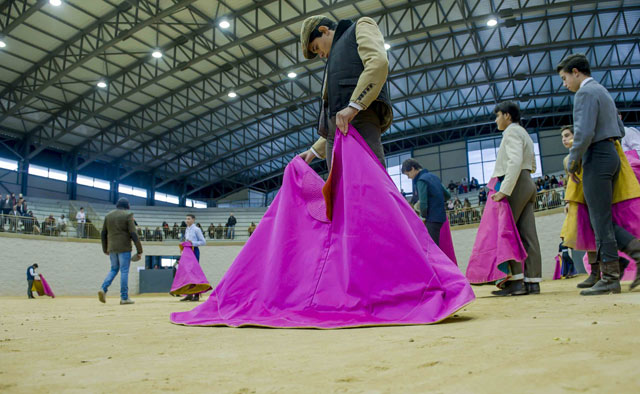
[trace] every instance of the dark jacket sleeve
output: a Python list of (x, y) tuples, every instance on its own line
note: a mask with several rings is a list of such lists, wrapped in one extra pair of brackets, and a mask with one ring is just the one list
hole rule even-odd
[(103, 225), (103, 230), (102, 228), (101, 236), (102, 248), (104, 253), (108, 253), (108, 233), (106, 221)]
[(428, 214), (428, 186), (426, 182), (420, 180), (416, 183), (417, 185), (420, 205), (420, 215), (424, 218), (426, 218)]
[(128, 219), (128, 230), (133, 241), (136, 247), (137, 254), (141, 254), (143, 253), (143, 249), (140, 241), (138, 237), (134, 221), (133, 214), (131, 214)]

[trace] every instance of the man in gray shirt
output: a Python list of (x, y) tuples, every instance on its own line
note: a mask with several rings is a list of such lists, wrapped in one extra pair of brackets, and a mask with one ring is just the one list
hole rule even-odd
[(131, 253), (132, 249), (131, 240), (136, 244), (137, 254), (133, 260), (138, 261), (143, 251), (142, 246), (138, 238), (134, 222), (133, 213), (129, 211), (129, 201), (125, 198), (120, 198), (116, 204), (116, 209), (106, 215), (101, 235), (103, 252), (110, 257), (111, 267), (110, 271), (104, 281), (98, 295), (100, 302), (105, 303), (108, 288), (120, 270), (121, 278), (120, 288), (121, 294), (120, 305), (131, 304), (135, 302), (128, 297), (128, 278), (130, 262), (132, 259)]
[[(569, 153), (568, 171), (573, 179), (578, 182), (576, 175), (582, 167), (583, 173), (583, 190), (596, 240), (597, 256), (603, 277), (592, 287), (581, 292), (582, 295), (597, 295), (613, 293), (620, 293), (620, 272), (618, 258), (618, 248), (636, 260), (640, 257), (640, 242), (627, 231), (613, 223), (612, 215), (613, 187), (620, 170), (620, 158), (616, 149), (615, 142), (624, 136), (624, 127), (617, 114), (615, 103), (607, 90), (591, 77), (590, 65), (584, 54), (573, 54), (563, 59), (557, 67), (557, 71), (562, 78), (564, 86), (575, 94), (573, 114), (574, 126), (574, 141)], [(637, 276), (631, 288), (640, 284)]]

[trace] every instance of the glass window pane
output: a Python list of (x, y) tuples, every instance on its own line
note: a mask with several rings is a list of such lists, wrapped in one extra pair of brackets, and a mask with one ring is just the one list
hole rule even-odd
[(469, 150), (468, 153), (468, 159), (469, 163), (480, 163), (482, 160), (481, 151), (479, 150)]
[(0, 168), (7, 169), (5, 170), (17, 171), (18, 169), (18, 163), (17, 161), (1, 158), (0, 159)]
[(476, 164), (470, 164), (469, 167), (469, 176), (478, 179), (479, 183), (485, 183), (484, 177), (483, 174), (483, 170), (482, 163), (478, 163)]
[(536, 161), (536, 172), (531, 176), (535, 177), (541, 177), (542, 175), (542, 167), (540, 157), (540, 155), (536, 155), (535, 157)]
[(147, 196), (147, 191), (144, 189), (133, 187), (132, 190), (132, 194), (139, 197), (146, 198)]
[(405, 176), (402, 176), (401, 179), (401, 190), (405, 193), (413, 193), (413, 191), (412, 180)]
[(28, 169), (28, 173), (31, 175), (39, 176), (44, 177), (48, 177), (48, 168), (35, 165), (29, 165)]
[(110, 182), (105, 180), (94, 178), (94, 187), (97, 188), (105, 190), (110, 190), (110, 186), (111, 186)]
[(176, 205), (179, 204), (179, 197), (177, 196), (167, 194), (166, 197), (166, 201), (167, 203), (176, 204)]
[(67, 181), (68, 177), (67, 173), (66, 172), (53, 169), (49, 169), (49, 178), (62, 181)]
[(491, 161), (493, 162), (484, 162), (483, 165), (484, 181), (483, 181), (479, 183), (484, 183), (489, 181), (491, 179), (491, 175), (492, 175), (495, 168), (495, 161)]
[(207, 208), (207, 204), (205, 202), (199, 201), (195, 200), (197, 201), (192, 202), (194, 203), (194, 208), (202, 209)]
[(496, 149), (492, 147), (492, 148), (483, 149), (482, 152), (482, 161), (486, 162), (487, 161), (495, 161), (496, 159)]
[(92, 187), (94, 183), (93, 178), (80, 175), (77, 175), (77, 181), (76, 179), (77, 184)]

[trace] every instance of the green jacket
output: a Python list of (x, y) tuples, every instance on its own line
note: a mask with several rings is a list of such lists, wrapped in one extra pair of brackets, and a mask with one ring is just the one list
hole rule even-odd
[(143, 253), (142, 245), (137, 235), (132, 212), (122, 209), (116, 209), (107, 214), (104, 221), (103, 229), (101, 234), (103, 253), (117, 253), (132, 252), (131, 240), (135, 243), (138, 255)]

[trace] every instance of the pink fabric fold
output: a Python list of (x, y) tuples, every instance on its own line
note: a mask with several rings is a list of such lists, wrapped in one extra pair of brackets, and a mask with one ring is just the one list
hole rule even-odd
[[(619, 256), (623, 257), (630, 261), (621, 278), (621, 280), (626, 281), (631, 281), (635, 279), (638, 263), (627, 255), (619, 251)], [(588, 261), (588, 256), (586, 252), (583, 258), (583, 263), (587, 274), (591, 274), (591, 266)]]
[(176, 274), (173, 281), (170, 293), (175, 295), (194, 294), (204, 293), (212, 289), (193, 251), (191, 242), (187, 241), (180, 244), (182, 251)]
[(44, 292), (44, 295), (51, 296), (49, 297), (55, 298), (55, 296), (50, 286), (42, 274), (39, 274), (40, 280), (41, 281)]
[(351, 126), (347, 137), (337, 132), (334, 146), (332, 171), (326, 183), (298, 156), (286, 168), (280, 190), (255, 231), (207, 301), (190, 311), (171, 314), (171, 322), (179, 324), (206, 326), (216, 325), (245, 326), (336, 328), (378, 325), (425, 324), (441, 321), (476, 298), (469, 284), (457, 267), (432, 241), (424, 225), (397, 189), (393, 182), (356, 130)]
[(440, 248), (451, 261), (458, 265), (452, 238), (451, 230), (449, 220), (448, 222), (448, 218), (443, 225), (441, 229), (439, 241), (440, 245), (439, 244)]
[(496, 178), (492, 178), (488, 185), (489, 189), (487, 201), (476, 236), (466, 273), (467, 279), (472, 283), (482, 283), (491, 282), (507, 277), (506, 272), (500, 269), (500, 265), (511, 260), (521, 262), (524, 270), (524, 262), (527, 256), (521, 241), (511, 209), (506, 198), (498, 202), (493, 201), (491, 197), (495, 192)]
[(561, 264), (559, 256), (556, 255), (555, 257), (555, 261), (556, 263), (553, 278), (553, 280), (557, 280), (562, 278), (562, 271)]

